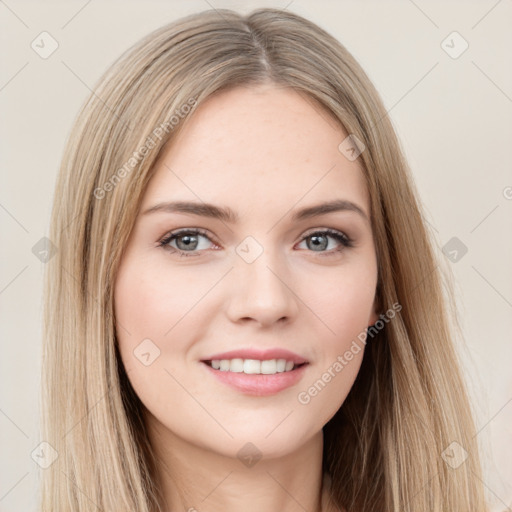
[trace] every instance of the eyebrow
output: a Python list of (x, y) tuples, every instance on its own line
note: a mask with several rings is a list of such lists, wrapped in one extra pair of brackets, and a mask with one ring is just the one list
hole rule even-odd
[[(217, 219), (234, 224), (238, 222), (239, 216), (232, 210), (228, 207), (217, 206), (209, 203), (184, 201), (176, 201), (174, 202), (165, 202), (159, 203), (145, 210), (142, 215), (152, 214), (157, 212), (190, 214)], [(369, 220), (367, 214), (359, 205), (347, 200), (339, 199), (312, 206), (303, 208), (295, 212), (292, 216), (292, 221), (299, 221), (333, 212), (344, 211), (355, 212), (368, 222)]]

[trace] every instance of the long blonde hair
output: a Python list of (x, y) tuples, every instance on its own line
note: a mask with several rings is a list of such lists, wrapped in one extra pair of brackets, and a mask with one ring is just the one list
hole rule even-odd
[[(455, 312), (450, 284), (441, 271), (412, 178), (390, 120), (380, 98), (364, 71), (344, 46), (317, 25), (289, 11), (264, 8), (244, 16), (225, 8), (197, 13), (161, 27), (127, 50), (103, 76), (79, 113), (66, 146), (56, 186), (49, 238), (59, 249), (46, 266), (42, 384), (42, 438), (54, 448), (59, 457), (41, 475), (41, 510), (82, 512), (92, 510), (154, 512), (161, 510), (161, 495), (155, 472), (156, 456), (145, 434), (141, 403), (130, 384), (117, 350), (116, 325), (113, 304), (113, 282), (143, 196), (161, 148), (183, 128), (202, 102), (216, 91), (268, 82), (291, 88), (319, 105), (367, 148), (360, 156), (370, 197), (372, 226), (378, 259), (377, 299), (381, 312), (398, 301), (403, 310), (367, 344), (360, 372), (344, 404), (324, 428), (324, 468), (332, 477), (332, 500), (351, 512), (404, 512), (486, 511), (480, 464), (471, 407), (458, 362), (451, 319)], [(454, 447), (467, 451), (467, 458), (458, 468), (446, 463), (442, 453)]]

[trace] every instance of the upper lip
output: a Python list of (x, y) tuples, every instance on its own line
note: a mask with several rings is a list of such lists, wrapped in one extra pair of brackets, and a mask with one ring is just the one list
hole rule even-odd
[(230, 359), (250, 359), (259, 360), (284, 359), (288, 361), (291, 361), (295, 364), (300, 364), (309, 362), (306, 359), (295, 353), (285, 349), (276, 348), (274, 349), (261, 350), (253, 349), (240, 349), (214, 354), (202, 360), (203, 361)]

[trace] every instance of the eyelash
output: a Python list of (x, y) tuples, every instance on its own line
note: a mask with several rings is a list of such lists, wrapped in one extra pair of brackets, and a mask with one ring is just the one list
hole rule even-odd
[[(182, 230), (176, 231), (168, 234), (163, 239), (159, 241), (158, 246), (173, 253), (177, 253), (181, 256), (189, 257), (190, 256), (199, 256), (202, 251), (183, 251), (170, 246), (168, 244), (175, 239), (185, 235), (204, 235), (211, 243), (212, 241), (205, 230), (198, 228), (187, 228)], [(340, 248), (327, 251), (318, 251), (321, 256), (332, 256), (342, 251), (346, 248), (354, 247), (353, 240), (341, 232), (328, 228), (321, 230), (315, 231), (302, 238), (300, 241), (301, 242), (315, 235), (327, 235), (337, 240), (341, 244)]]

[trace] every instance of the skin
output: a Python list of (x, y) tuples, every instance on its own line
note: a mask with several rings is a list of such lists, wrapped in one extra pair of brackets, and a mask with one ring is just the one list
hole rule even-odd
[[(336, 199), (346, 199), (359, 205), (369, 218), (369, 198), (359, 160), (349, 161), (337, 148), (347, 135), (316, 103), (292, 90), (270, 84), (256, 87), (241, 87), (216, 94), (196, 108), (188, 125), (161, 155), (147, 189), (115, 283), (115, 314), (123, 329), (118, 329), (119, 350), (131, 384), (143, 403), (148, 434), (159, 460), (159, 477), (167, 506), (172, 510), (247, 511), (292, 512), (299, 507), (309, 511), (325, 510), (326, 486), (322, 487), (323, 427), (340, 407), (357, 377), (365, 348), (360, 351), (307, 405), (298, 402), (298, 394), (310, 388), (378, 317), (374, 303), (377, 281), (377, 261), (370, 222), (353, 211), (338, 211), (295, 222), (290, 217), (298, 209)], [(300, 382), (271, 396), (254, 396), (232, 389), (212, 376), (200, 359), (236, 348), (286, 348), (310, 361)], [(236, 224), (187, 213), (141, 213), (157, 203), (178, 200), (227, 205), (241, 217)], [(182, 228), (202, 228), (209, 233), (189, 249), (196, 255), (185, 257), (157, 245), (168, 233)], [(250, 264), (235, 251), (247, 236), (252, 236), (264, 251)], [(312, 234), (326, 228), (337, 230), (353, 239), (354, 246), (346, 248), (334, 238), (320, 236), (320, 249), (312, 243)], [(236, 454), (249, 441), (263, 457), (249, 468)], [(152, 340), (146, 351), (160, 355), (147, 366), (133, 353), (144, 339)], [(183, 236), (167, 244), (187, 251)], [(178, 485), (189, 493), (183, 499), (174, 487)]]

